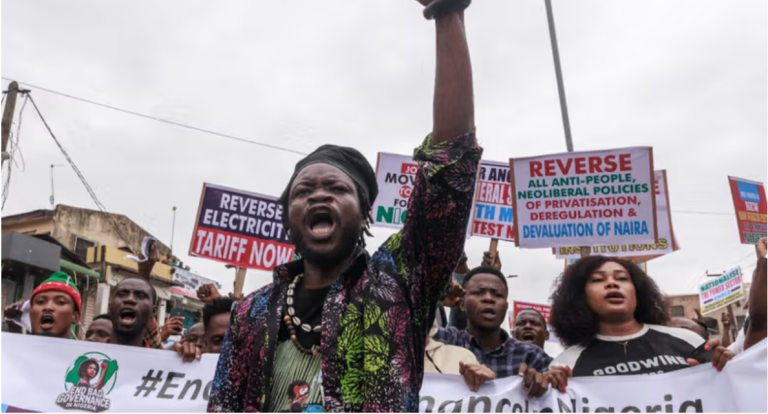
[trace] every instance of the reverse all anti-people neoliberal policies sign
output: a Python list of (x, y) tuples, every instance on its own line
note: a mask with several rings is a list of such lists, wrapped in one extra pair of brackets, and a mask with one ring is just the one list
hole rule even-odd
[(657, 243), (656, 209), (654, 193), (654, 173), (652, 151), (651, 147), (634, 147), (599, 151), (562, 153), (535, 157), (510, 159), (510, 168), (516, 244), (523, 248), (537, 248), (623, 244)]
[(281, 222), (282, 210), (276, 198), (259, 194), (205, 183), (204, 186), (189, 253), (191, 256), (207, 258), (239, 267), (268, 271), (293, 259), (294, 248), (290, 243), (288, 235)]

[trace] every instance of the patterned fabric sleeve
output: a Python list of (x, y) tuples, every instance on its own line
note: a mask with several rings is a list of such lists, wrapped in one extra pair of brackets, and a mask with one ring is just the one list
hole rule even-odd
[(398, 275), (408, 287), (414, 309), (415, 322), (423, 331), (424, 336), (433, 322), (427, 319), (434, 311), (436, 303), (445, 295), (454, 269), (463, 251), (467, 225), (472, 203), (471, 199), (482, 149), (477, 145), (474, 132), (469, 132), (451, 140), (437, 144), (433, 143), (431, 134), (426, 137), (423, 143), (414, 153), (414, 159), (420, 164), (403, 229), (388, 240), (388, 248), (393, 253)]
[(155, 318), (150, 318), (147, 326), (144, 331), (144, 339), (145, 343), (149, 345), (150, 348), (155, 349), (159, 349), (164, 350), (159, 334), (158, 324)]
[(214, 377), (207, 409), (208, 412), (244, 412), (243, 405), (247, 387), (247, 378), (250, 361), (244, 352), (243, 336), (241, 330), (241, 316), (248, 312), (251, 303), (250, 296), (244, 299), (231, 310), (230, 324), (225, 336)]

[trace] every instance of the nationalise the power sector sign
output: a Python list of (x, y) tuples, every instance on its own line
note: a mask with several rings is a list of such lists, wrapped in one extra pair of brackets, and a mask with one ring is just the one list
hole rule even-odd
[(281, 222), (282, 210), (275, 197), (204, 183), (200, 204), (189, 252), (191, 256), (206, 258), (244, 268), (263, 270), (270, 270), (293, 259), (294, 248), (290, 243), (289, 237)]

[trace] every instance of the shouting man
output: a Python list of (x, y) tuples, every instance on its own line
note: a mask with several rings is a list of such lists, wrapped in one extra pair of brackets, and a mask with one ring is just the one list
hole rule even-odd
[(157, 303), (156, 291), (149, 281), (140, 277), (130, 277), (122, 280), (116, 285), (109, 304), (108, 311), (113, 327), (113, 332), (110, 343), (122, 345), (151, 348), (150, 344), (144, 339), (144, 333), (150, 321), (154, 319), (157, 311), (156, 301)]
[[(81, 306), (81, 297), (71, 276), (63, 272), (56, 272), (43, 282), (32, 292), (29, 305), (29, 324), (33, 335), (46, 336), (65, 339), (76, 339), (70, 327), (79, 323)], [(10, 319), (21, 317), (24, 302), (20, 301), (7, 307), (4, 312), (5, 316)], [(12, 323), (8, 325), (10, 331), (20, 333), (21, 329), (19, 325)]]
[[(302, 259), (275, 268), (273, 283), (247, 296), (234, 307), (209, 398), (209, 412), (312, 410), (368, 412), (417, 412), (423, 374), (426, 337), (434, 319), (436, 305), (446, 294), (453, 271), (462, 253), (477, 167), (482, 151), (475, 141), (471, 71), (462, 18), (467, 1), (439, 0), (441, 7), (436, 10), (437, 62), (433, 131), (414, 152), (414, 159), (420, 164), (403, 229), (391, 237), (369, 257), (364, 240), (372, 221), (371, 207), (378, 193), (375, 174), (365, 157), (355, 149), (325, 144), (298, 163), (280, 199), (283, 221)], [(298, 401), (290, 392), (302, 383), (302, 398)], [(419, 0), (426, 6), (430, 0)]]
[(545, 342), (549, 340), (550, 334), (547, 328), (546, 320), (542, 314), (536, 310), (531, 308), (521, 310), (516, 316), (514, 322), (514, 328), (513, 335), (515, 339), (535, 345), (543, 350)]

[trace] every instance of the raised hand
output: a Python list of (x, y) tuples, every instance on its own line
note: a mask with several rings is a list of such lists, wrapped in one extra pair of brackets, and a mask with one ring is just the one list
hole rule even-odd
[(216, 299), (221, 297), (221, 296), (214, 284), (203, 284), (197, 291), (197, 295), (200, 300), (205, 303), (209, 303)]
[(183, 325), (184, 317), (178, 316), (171, 318), (169, 314), (166, 318), (165, 323), (161, 329), (160, 336), (162, 342), (166, 342), (171, 335), (180, 335), (183, 331)]
[(447, 296), (443, 300), (443, 305), (449, 307), (458, 306), (461, 302), (465, 294), (464, 290), (461, 286), (456, 280), (452, 278), (451, 281), (452, 284)]
[(492, 267), (498, 270), (501, 270), (501, 263), (498, 252), (494, 255), (496, 256), (492, 258), (490, 252), (487, 251), (483, 253), (483, 259), (481, 265), (483, 266)]
[[(138, 264), (138, 273), (143, 279), (150, 280), (152, 271), (154, 267), (158, 260), (158, 256), (157, 247), (154, 243), (149, 250), (149, 256), (148, 260)], [(143, 259), (143, 253), (139, 251), (140, 258)]]

